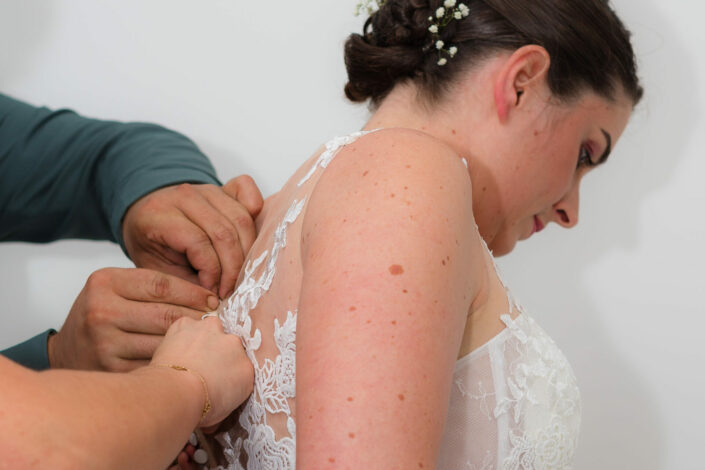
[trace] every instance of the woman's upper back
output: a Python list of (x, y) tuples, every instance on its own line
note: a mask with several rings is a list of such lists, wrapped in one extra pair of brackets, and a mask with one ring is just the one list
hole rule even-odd
[[(412, 131), (386, 129), (347, 148), (333, 170), (322, 176), (340, 148), (364, 134), (358, 133), (329, 142), (325, 149), (302, 166), (276, 197), (268, 201), (261, 219), (261, 230), (237, 289), (221, 317), (228, 331), (242, 336), (255, 369), (255, 391), (239, 415), (237, 425), (219, 437), (230, 468), (295, 468), (297, 428), (303, 428), (307, 441), (324, 442), (317, 448), (298, 448), (311, 465), (317, 461), (311, 456), (326, 453), (327, 462), (352, 462), (350, 455), (380, 443), (380, 436), (351, 417), (370, 412), (376, 428), (388, 426), (384, 446), (396, 465), (401, 461), (390, 450), (430, 432), (438, 442), (413, 457), (414, 464), (433, 466), (430, 455), (459, 457), (457, 442), (473, 442), (473, 435), (499, 435), (484, 430), (500, 420), (490, 418), (497, 412), (488, 408), (487, 397), (478, 401), (474, 388), (470, 395), (463, 394), (458, 381), (484, 387), (469, 362), (480, 356), (481, 349), (455, 363), (459, 351), (473, 341), (484, 341), (504, 327), (498, 318), (509, 306), (497, 300), (497, 278), (472, 221), (468, 176), (458, 158), (451, 155), (436, 157), (440, 163), (414, 170), (429, 163), (422, 158), (393, 162), (399, 152), (373, 156), (384, 144), (384, 133), (403, 145), (403, 154), (424, 153), (426, 145), (439, 145)], [(477, 321), (471, 335), (465, 321), (474, 301), (492, 305), (495, 311)], [(401, 264), (383, 262), (385, 270), (378, 269), (376, 260), (395, 250), (402, 252), (418, 251)], [(473, 408), (488, 411), (483, 417), (489, 421), (456, 422), (456, 408), (470, 412)], [(428, 348), (424, 361), (394, 363), (386, 359), (397, 354), (414, 355), (414, 348)], [(403, 385), (424, 380), (434, 369), (442, 369), (428, 388), (419, 390)], [(412, 422), (424, 431), (399, 439), (399, 433)], [(296, 381), (304, 379), (299, 389), (306, 417), (297, 413)], [(389, 416), (375, 407), (386, 400), (397, 407)], [(380, 357), (366, 355), (381, 343), (391, 343)], [(361, 347), (349, 338), (358, 332), (371, 342)], [(419, 364), (417, 372), (400, 373), (398, 365)], [(450, 416), (443, 432), (443, 418), (450, 393)], [(453, 233), (475, 234), (466, 240), (453, 239)], [(429, 417), (418, 419), (426, 403)], [(527, 322), (531, 320), (507, 317), (505, 321)], [(489, 342), (500, 348), (498, 340), (507, 330)], [(390, 244), (389, 233), (402, 231)], [(359, 293), (352, 302), (348, 297), (351, 290)], [(406, 170), (411, 174), (397, 178), (397, 173)], [(378, 454), (373, 461), (384, 467)], [(323, 408), (330, 408), (334, 423)], [(509, 374), (494, 379), (507, 381)], [(297, 346), (300, 357), (297, 377)], [(405, 212), (405, 207), (423, 205)], [(470, 448), (461, 445), (461, 455)], [(379, 221), (379, 214), (391, 214)]]

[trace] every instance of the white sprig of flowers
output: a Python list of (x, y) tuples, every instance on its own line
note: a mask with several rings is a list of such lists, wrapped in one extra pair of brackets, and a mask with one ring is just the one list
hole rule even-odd
[(440, 34), (443, 28), (447, 26), (452, 20), (461, 20), (469, 15), (469, 8), (463, 3), (456, 4), (456, 0), (445, 0), (443, 6), (438, 8), (435, 12), (435, 16), (429, 16), (428, 19), (431, 24), (428, 28), (433, 42), (438, 53), (438, 58), (437, 65), (442, 66), (447, 64), (449, 58), (453, 58), (457, 53), (459, 49), (455, 46), (446, 47), (445, 42), (440, 38)]
[[(461, 20), (469, 15), (469, 8), (463, 3), (457, 4), (456, 0), (444, 0), (443, 7), (437, 8), (434, 15), (427, 17), (430, 24), (427, 30), (431, 33), (432, 45), (438, 52), (438, 58), (437, 65), (442, 66), (447, 64), (448, 58), (453, 58), (457, 53), (459, 49), (455, 46), (446, 47), (445, 42), (440, 38), (440, 34), (443, 28), (447, 26), (452, 20)], [(364, 10), (370, 16), (377, 12), (388, 0), (360, 0), (356, 6), (355, 11), (355, 16), (359, 16)]]

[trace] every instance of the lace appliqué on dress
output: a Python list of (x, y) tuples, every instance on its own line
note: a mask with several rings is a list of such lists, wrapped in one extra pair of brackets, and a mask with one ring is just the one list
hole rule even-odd
[[(243, 280), (231, 298), (221, 318), (226, 332), (238, 335), (242, 340), (249, 358), (253, 364), (255, 376), (254, 389), (240, 416), (239, 423), (247, 434), (246, 438), (237, 438), (234, 443), (228, 432), (217, 436), (223, 446), (229, 469), (242, 469), (238, 456), (244, 450), (248, 456), (248, 468), (277, 469), (295, 469), (295, 449), (296, 427), (287, 399), (295, 397), (295, 358), (296, 312), (289, 311), (283, 324), (274, 318), (274, 339), (279, 353), (274, 360), (266, 358), (260, 366), (255, 354), (262, 342), (260, 329), (252, 330), (252, 320), (249, 314), (256, 306), (261, 296), (269, 290), (275, 274), (278, 255), (287, 243), (286, 228), (297, 219), (305, 204), (304, 200), (298, 201), (294, 200), (284, 218), (275, 230), (272, 251), (266, 251), (257, 258), (247, 263)], [(273, 430), (267, 423), (267, 414), (285, 413), (289, 436), (277, 440)], [(264, 270), (256, 279), (254, 273), (265, 260)]]
[[(295, 397), (296, 387), (296, 309), (287, 312), (283, 324), (274, 318), (274, 340), (278, 353), (275, 358), (265, 358), (260, 366), (256, 354), (262, 343), (261, 331), (257, 328), (253, 331), (250, 313), (270, 288), (275, 275), (278, 256), (287, 243), (287, 227), (295, 222), (304, 208), (306, 196), (299, 201), (294, 200), (283, 219), (275, 229), (271, 251), (264, 251), (260, 256), (246, 264), (243, 279), (230, 299), (221, 317), (226, 332), (237, 335), (242, 339), (246, 352), (254, 367), (255, 379), (253, 392), (243, 408), (239, 418), (239, 423), (247, 437), (234, 439), (227, 431), (216, 437), (222, 445), (229, 470), (243, 470), (240, 458), (244, 451), (247, 455), (247, 469), (292, 470), (296, 468), (296, 425), (292, 415), (288, 400)], [(319, 168), (326, 168), (341, 147), (353, 142), (371, 131), (360, 131), (347, 136), (334, 138), (326, 144), (326, 149), (318, 158), (306, 175), (298, 183), (299, 188), (314, 175)], [(273, 429), (267, 422), (267, 415), (283, 414), (286, 418), (286, 426), (289, 436), (277, 438)], [(262, 270), (259, 276), (254, 273)]]
[(514, 338), (502, 345), (509, 350), (504, 352), (507, 361), (507, 395), (498, 401), (493, 414), (498, 420), (504, 417), (509, 419), (509, 447), (507, 455), (501, 463), (501, 468), (507, 470), (552, 469), (571, 469), (578, 438), (581, 411), (579, 390), (572, 370), (565, 357), (550, 337), (527, 315), (523, 314), (514, 319), (507, 315), (500, 316)]

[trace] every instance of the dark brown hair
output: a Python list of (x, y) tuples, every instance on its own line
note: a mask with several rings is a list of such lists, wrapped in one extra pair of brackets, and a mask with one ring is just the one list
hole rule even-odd
[(464, 0), (471, 14), (461, 20), (453, 20), (440, 31), (440, 38), (448, 45), (458, 46), (458, 53), (443, 66), (438, 65), (439, 54), (431, 45), (432, 39), (428, 30), (430, 16), (443, 4), (443, 0), (388, 0), (365, 22), (363, 34), (351, 34), (345, 43), (345, 61), (349, 80), (345, 87), (346, 96), (355, 103), (369, 100), (378, 105), (397, 83), (408, 80), (417, 82), (426, 96), (432, 100), (439, 98), (461, 71), (500, 51), (513, 51), (525, 45), (533, 44), (545, 47), (551, 58), (547, 82), (555, 97), (568, 100), (585, 90), (591, 90), (608, 99), (614, 99), (620, 85), (636, 105), (644, 93), (638, 79), (634, 54), (630, 41), (630, 34), (606, 0)]

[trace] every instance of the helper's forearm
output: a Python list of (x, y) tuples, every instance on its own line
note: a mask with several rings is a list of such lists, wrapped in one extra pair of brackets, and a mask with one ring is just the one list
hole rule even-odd
[(143, 468), (164, 469), (178, 452), (200, 419), (205, 396), (200, 380), (190, 373), (155, 367), (143, 368), (128, 374), (116, 374), (59, 370), (35, 373), (0, 358), (0, 372), (4, 378), (0, 387), (0, 452), (3, 456), (0, 468), (102, 468), (106, 469)]

